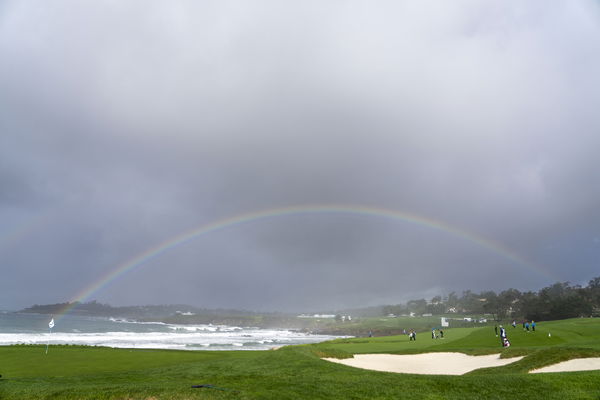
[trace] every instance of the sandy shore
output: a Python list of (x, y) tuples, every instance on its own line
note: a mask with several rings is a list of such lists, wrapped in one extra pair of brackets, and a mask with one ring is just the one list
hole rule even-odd
[(501, 359), (499, 354), (479, 356), (471, 356), (460, 353), (440, 352), (438, 353), (429, 353), (410, 355), (374, 354), (360, 354), (348, 359), (343, 359), (325, 358), (325, 360), (359, 368), (387, 372), (418, 374), (461, 375), (476, 369), (501, 366), (506, 365), (520, 360), (524, 357), (516, 357), (508, 359)]
[(530, 373), (562, 372), (583, 371), (596, 370), (600, 370), (600, 356), (595, 358), (586, 358), (574, 359), (547, 366), (539, 369), (531, 370)]

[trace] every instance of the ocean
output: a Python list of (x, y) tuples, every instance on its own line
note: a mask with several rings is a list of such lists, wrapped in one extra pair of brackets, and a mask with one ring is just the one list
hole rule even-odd
[(99, 346), (119, 348), (200, 350), (266, 350), (276, 347), (287, 345), (315, 343), (338, 338), (334, 336), (310, 334), (282, 329), (266, 329), (217, 325), (177, 325), (158, 322), (138, 322), (122, 319), (76, 316), (67, 315), (55, 320), (55, 325), (50, 333), (49, 325), (51, 317), (47, 315), (23, 313), (0, 312), (0, 345), (27, 344), (65, 344)]

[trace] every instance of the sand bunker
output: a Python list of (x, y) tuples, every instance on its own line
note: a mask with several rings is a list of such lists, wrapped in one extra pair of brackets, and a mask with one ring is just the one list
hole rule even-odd
[(354, 367), (365, 369), (388, 372), (419, 374), (461, 375), (476, 369), (501, 366), (506, 365), (520, 360), (524, 357), (516, 357), (508, 359), (501, 359), (499, 354), (479, 356), (471, 356), (460, 353), (440, 352), (438, 353), (429, 353), (409, 355), (375, 354), (364, 354), (354, 355), (354, 358), (344, 359), (324, 358), (326, 360)]
[(531, 370), (530, 373), (562, 372), (583, 371), (596, 370), (600, 370), (600, 357), (595, 358), (586, 358), (574, 359), (562, 362), (552, 365), (544, 367), (539, 369)]

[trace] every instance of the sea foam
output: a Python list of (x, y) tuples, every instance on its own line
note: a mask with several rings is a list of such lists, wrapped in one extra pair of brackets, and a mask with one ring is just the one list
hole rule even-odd
[[(316, 335), (281, 329), (246, 328), (220, 325), (179, 325), (171, 324), (127, 321), (114, 319), (95, 319), (72, 317), (67, 321), (59, 321), (52, 333), (49, 332), (46, 318), (35, 317), (33, 326), (21, 322), (12, 326), (0, 323), (0, 345), (29, 344), (60, 344), (102, 346), (120, 348), (207, 350), (264, 350), (285, 345), (312, 343), (334, 339), (334, 336)], [(11, 315), (13, 321), (16, 315)], [(27, 315), (21, 318), (31, 318)]]

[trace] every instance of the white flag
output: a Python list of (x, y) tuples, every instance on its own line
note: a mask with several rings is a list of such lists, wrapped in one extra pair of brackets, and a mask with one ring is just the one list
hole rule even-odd
[(51, 330), (54, 326), (54, 320), (53, 317), (49, 323), (49, 327)]

